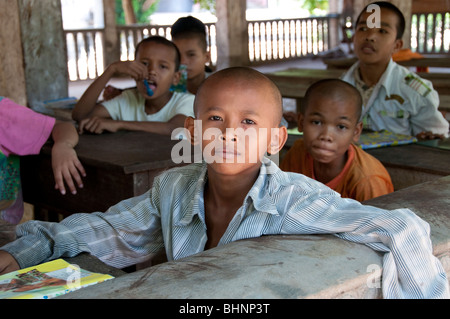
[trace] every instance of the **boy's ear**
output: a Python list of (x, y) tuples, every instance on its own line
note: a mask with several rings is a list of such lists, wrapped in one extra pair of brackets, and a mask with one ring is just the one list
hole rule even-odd
[(173, 85), (177, 85), (179, 82), (181, 78), (181, 73), (180, 71), (176, 71), (173, 78)]
[(362, 121), (360, 122), (358, 122), (355, 128), (354, 134), (353, 137), (353, 142), (357, 143), (359, 141), (360, 137), (361, 134), (363, 129), (363, 125)]
[(393, 53), (395, 53), (402, 49), (404, 43), (402, 39), (398, 39), (395, 41)]
[(194, 134), (195, 132), (194, 127), (195, 129), (194, 122), (194, 118), (193, 118), (189, 116), (185, 118), (184, 128), (188, 130), (190, 134), (190, 141), (193, 146), (194, 144)]
[(205, 64), (208, 64), (211, 60), (211, 54), (209, 50), (205, 53)]
[(267, 154), (268, 153), (272, 155), (277, 154), (283, 147), (286, 142), (288, 137), (287, 128), (284, 126), (280, 126), (280, 127), (271, 129), (271, 134), (270, 143), (268, 146)]
[(303, 132), (303, 127), (304, 115), (302, 113), (298, 113), (298, 117), (297, 122), (298, 130), (299, 132)]

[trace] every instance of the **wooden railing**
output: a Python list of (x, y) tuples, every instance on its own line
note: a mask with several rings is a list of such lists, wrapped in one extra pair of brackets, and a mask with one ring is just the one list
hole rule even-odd
[[(249, 60), (251, 64), (258, 64), (301, 57), (316, 54), (330, 49), (330, 17), (314, 17), (312, 18), (254, 21), (248, 21), (249, 43)], [(73, 81), (89, 79), (93, 79), (102, 74), (104, 69), (103, 58), (104, 29), (81, 29), (79, 30), (66, 30), (69, 79)], [(135, 44), (145, 37), (155, 35), (159, 35), (171, 39), (170, 33), (171, 25), (135, 25), (131, 26), (117, 26), (118, 36), (120, 40), (120, 60), (134, 60)], [(209, 49), (211, 53), (211, 65), (213, 69), (217, 62), (216, 31), (214, 23), (207, 23), (207, 40)]]
[(423, 54), (446, 54), (450, 53), (450, 12), (433, 13), (416, 13), (412, 15), (411, 24), (411, 47), (413, 51)]
[[(157, 35), (171, 39), (171, 25), (134, 25), (130, 26), (119, 26), (117, 27), (121, 48), (121, 60), (134, 60), (135, 49), (135, 45), (145, 37)], [(205, 24), (207, 31), (207, 42), (208, 48), (213, 56), (216, 58), (212, 61), (215, 65), (217, 53), (215, 45), (215, 23), (207, 23)]]
[[(251, 65), (280, 61), (313, 55), (332, 49), (330, 37), (335, 36), (330, 27), (332, 19), (338, 19), (338, 17), (309, 17), (311, 18), (252, 21), (248, 21), (249, 47), (249, 61)], [(104, 30), (100, 29), (65, 30), (67, 43), (69, 80), (74, 81), (88, 79), (93, 79), (102, 74), (105, 66), (103, 60)], [(411, 40), (411, 49), (422, 54), (450, 54), (450, 11), (440, 13), (418, 13), (412, 15)], [(170, 33), (171, 25), (136, 25), (132, 26), (117, 26), (118, 36), (120, 40), (120, 59), (125, 60), (133, 60), (135, 46), (142, 38), (153, 35), (160, 35), (171, 39)], [(215, 24), (207, 23), (208, 46), (211, 53), (211, 65), (213, 69), (217, 62), (216, 31)]]
[(67, 50), (67, 62), (70, 81), (89, 79), (95, 78), (103, 73), (104, 65), (103, 53), (104, 41), (104, 29), (79, 29), (75, 30), (65, 30)]
[(255, 64), (262, 62), (291, 59), (309, 55), (315, 55), (321, 52), (331, 49), (330, 44), (330, 17), (312, 17), (310, 18), (292, 19), (253, 21), (248, 21), (249, 41), (249, 59), (251, 64)]

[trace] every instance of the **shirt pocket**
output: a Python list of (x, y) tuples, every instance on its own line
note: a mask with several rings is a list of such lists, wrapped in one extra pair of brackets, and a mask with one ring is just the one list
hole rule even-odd
[(396, 95), (392, 95), (384, 101), (383, 106), (378, 112), (380, 116), (385, 117), (399, 121), (403, 120), (408, 121), (411, 115), (404, 107), (407, 102), (403, 100), (400, 96)]

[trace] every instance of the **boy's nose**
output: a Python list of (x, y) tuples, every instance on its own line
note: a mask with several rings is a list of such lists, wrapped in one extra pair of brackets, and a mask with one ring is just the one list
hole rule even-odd
[(183, 55), (182, 55), (180, 60), (180, 64), (186, 65), (188, 64), (188, 60), (187, 56)]
[(330, 129), (326, 127), (325, 126), (321, 132), (320, 137), (319, 135), (320, 140), (331, 142), (333, 140), (332, 133)]
[(233, 133), (232, 133), (225, 131), (225, 134), (223, 131), (221, 135), (220, 134), (220, 139), (223, 141), (228, 142), (226, 141), (236, 142), (237, 140), (237, 136)]
[(370, 29), (371, 30), (367, 31), (366, 36), (366, 41), (373, 41), (375, 40), (376, 32), (374, 30)]

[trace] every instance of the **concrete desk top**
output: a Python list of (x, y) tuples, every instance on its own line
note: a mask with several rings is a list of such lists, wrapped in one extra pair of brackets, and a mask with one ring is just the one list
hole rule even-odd
[[(380, 254), (365, 246), (342, 240), (331, 235), (319, 236), (279, 236), (263, 237), (239, 241), (209, 250), (181, 260), (161, 264), (65, 295), (61, 298), (228, 298), (381, 298), (381, 291), (378, 287), (379, 279), (374, 271), (379, 269), (382, 259)], [(436, 255), (440, 258), (448, 275), (450, 271), (450, 176), (401, 190), (366, 202), (371, 205), (392, 209), (402, 207), (411, 208), (421, 217), (430, 223), (432, 239)]]

